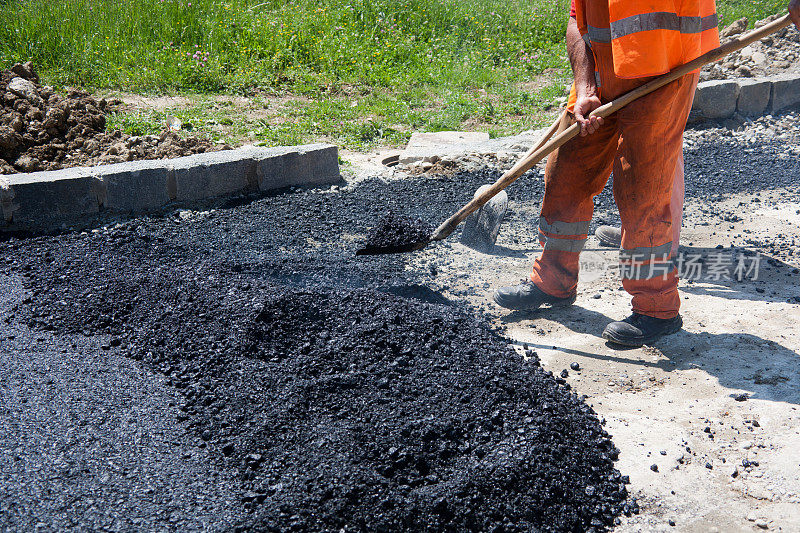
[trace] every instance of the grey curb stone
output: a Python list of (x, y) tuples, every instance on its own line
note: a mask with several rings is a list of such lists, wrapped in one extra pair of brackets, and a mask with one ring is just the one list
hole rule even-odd
[(264, 149), (254, 155), (255, 165), (255, 178), (258, 190), (267, 191), (292, 186), (333, 184), (341, 180), (338, 165), (338, 151), (335, 146), (324, 144), (312, 144), (290, 149), (282, 148)]
[(6, 223), (21, 228), (37, 230), (57, 228), (67, 221), (97, 214), (100, 210), (99, 197), (103, 195), (103, 184), (86, 168), (73, 168), (54, 171), (20, 174), (11, 176), (3, 194), (3, 218)]
[(254, 180), (255, 165), (251, 153), (251, 148), (240, 151), (236, 150), (204, 153), (172, 160), (171, 170), (174, 174), (176, 188), (174, 199), (180, 202), (187, 202), (230, 195), (243, 192), (249, 192), (248, 187)]
[(188, 203), (211, 198), (273, 190), (288, 187), (334, 184), (340, 181), (337, 147), (325, 143), (292, 147), (264, 148), (251, 146), (239, 149), (201, 154), (169, 160), (138, 161), (86, 168), (73, 168), (55, 171), (0, 176), (0, 231), (46, 231), (72, 225), (82, 225), (102, 212), (126, 214), (156, 210), (173, 201)]
[(773, 113), (790, 106), (800, 103), (800, 75), (780, 75), (769, 78), (772, 84), (772, 93), (770, 105), (770, 109)]
[(420, 161), (434, 163), (442, 157), (462, 154), (473, 150), (476, 146), (486, 143), (490, 140), (490, 135), (484, 132), (442, 131), (440, 132), (414, 132), (399, 159), (399, 164), (406, 165)]
[(0, 227), (11, 222), (13, 218), (14, 205), (13, 201), (15, 196), (13, 189), (11, 187), (9, 179), (0, 176), (0, 215), (3, 215), (0, 219)]
[(127, 212), (139, 212), (163, 205), (174, 199), (174, 195), (170, 197), (170, 181), (174, 180), (174, 174), (167, 160), (147, 160), (96, 167), (93, 169), (105, 185), (105, 196), (100, 203), (106, 210), (122, 213)]
[(761, 116), (767, 109), (770, 102), (772, 88), (772, 84), (769, 80), (761, 79), (747, 79), (738, 81), (739, 87), (739, 95), (737, 101), (736, 111), (741, 115), (747, 117), (754, 117)]
[(703, 117), (710, 119), (728, 118), (736, 111), (737, 99), (739, 92), (739, 86), (736, 81), (728, 80), (712, 80), (698, 85), (694, 100), (693, 109), (699, 110)]
[(708, 119), (719, 119), (730, 118), (736, 113), (745, 116), (753, 117), (768, 113), (774, 113), (791, 106), (800, 104), (800, 74), (794, 73), (762, 78), (747, 78), (732, 80), (715, 80), (699, 83), (695, 95), (694, 103), (688, 122), (693, 123)]

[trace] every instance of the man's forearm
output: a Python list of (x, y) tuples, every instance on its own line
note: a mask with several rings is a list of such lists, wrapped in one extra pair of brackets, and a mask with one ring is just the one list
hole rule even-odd
[(567, 29), (566, 38), (568, 54), (573, 71), (576, 90), (577, 94), (596, 94), (595, 67), (593, 55), (581, 35), (575, 18), (570, 18)]
[(581, 125), (581, 137), (596, 132), (601, 125), (605, 122), (601, 117), (591, 116), (591, 112), (598, 108), (601, 104), (595, 78), (595, 69), (594, 56), (581, 35), (575, 18), (570, 18), (566, 36), (568, 53), (573, 70), (576, 95), (576, 100), (573, 110), (574, 119)]

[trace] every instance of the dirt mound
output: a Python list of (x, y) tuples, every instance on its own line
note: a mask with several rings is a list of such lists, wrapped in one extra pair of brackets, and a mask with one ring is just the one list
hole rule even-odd
[(210, 141), (194, 137), (185, 139), (173, 132), (165, 132), (158, 136), (135, 137), (123, 134), (119, 131), (106, 132), (106, 114), (114, 107), (103, 99), (97, 101), (87, 93), (71, 89), (66, 96), (57, 95), (51, 87), (40, 85), (38, 76), (30, 63), (14, 65), (10, 70), (0, 72), (0, 174), (6, 174), (115, 163), (134, 160), (170, 158), (220, 149)]

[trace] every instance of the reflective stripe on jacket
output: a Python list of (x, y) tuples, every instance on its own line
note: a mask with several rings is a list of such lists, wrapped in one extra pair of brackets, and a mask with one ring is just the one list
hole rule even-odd
[[(689, 62), (719, 46), (718, 22), (714, 0), (579, 0), (575, 2), (577, 23), (580, 31), (589, 44), (611, 45), (615, 75), (621, 78), (635, 78), (662, 75), (681, 65)], [(586, 3), (600, 2), (604, 4), (603, 9), (587, 9)]]

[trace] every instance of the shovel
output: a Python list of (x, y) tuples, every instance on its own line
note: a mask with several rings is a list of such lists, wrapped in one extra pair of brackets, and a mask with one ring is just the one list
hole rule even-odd
[[(553, 151), (559, 148), (580, 133), (580, 125), (575, 123), (546, 143), (532, 149), (494, 183), (439, 226), (427, 239), (385, 247), (366, 247), (357, 251), (357, 255), (369, 255), (410, 252), (422, 249), (432, 242), (442, 240), (451, 235), (460, 223)], [(607, 117), (637, 99), (652, 92), (705, 65), (719, 60), (731, 53), (767, 36), (789, 26), (792, 22), (788, 14), (779, 19), (702, 55), (694, 60), (623, 95), (593, 111), (590, 116)], [(556, 131), (560, 117), (547, 134), (551, 135)]]

